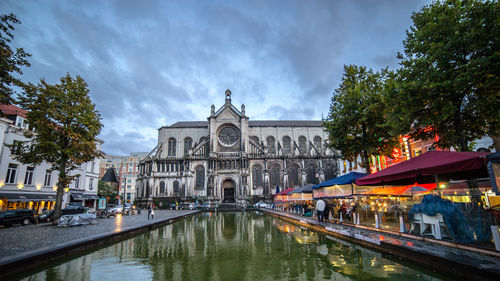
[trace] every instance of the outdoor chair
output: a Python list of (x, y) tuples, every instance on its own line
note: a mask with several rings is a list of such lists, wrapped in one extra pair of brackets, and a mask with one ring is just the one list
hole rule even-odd
[(414, 214), (413, 222), (414, 226), (418, 226), (419, 230), (419, 235), (422, 236), (428, 235), (432, 236), (437, 239), (447, 238), (451, 238), (448, 230), (444, 221), (442, 214), (438, 213), (434, 216), (428, 216), (422, 213)]

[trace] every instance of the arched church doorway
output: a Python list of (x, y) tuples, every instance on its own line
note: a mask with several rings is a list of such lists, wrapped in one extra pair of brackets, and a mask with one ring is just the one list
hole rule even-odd
[(231, 179), (227, 179), (222, 182), (223, 200), (224, 203), (234, 203), (235, 201), (235, 182)]

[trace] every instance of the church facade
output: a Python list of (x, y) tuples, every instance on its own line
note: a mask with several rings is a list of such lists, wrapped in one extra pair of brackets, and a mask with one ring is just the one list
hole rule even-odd
[(139, 174), (136, 182), (137, 198), (144, 200), (156, 199), (167, 202), (189, 202), (194, 197), (202, 197), (213, 202), (223, 202), (232, 203), (244, 200), (253, 202), (257, 200), (269, 200), (276, 191), (291, 187), (296, 187), (311, 183), (317, 183), (336, 177), (339, 173), (339, 164), (338, 153), (324, 145), (327, 138), (320, 121), (274, 121), (270, 120), (256, 121), (250, 119), (246, 114), (244, 104), (238, 110), (231, 102), (231, 92), (227, 89), (224, 105), (217, 110), (213, 104), (207, 121), (198, 121), (178, 122), (159, 129), (158, 144), (139, 164)]

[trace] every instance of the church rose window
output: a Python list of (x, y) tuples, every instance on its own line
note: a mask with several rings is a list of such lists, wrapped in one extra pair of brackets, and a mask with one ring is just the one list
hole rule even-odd
[(236, 144), (238, 140), (238, 133), (237, 129), (233, 127), (228, 126), (223, 128), (222, 128), (220, 132), (219, 133), (219, 140), (223, 145), (228, 146), (232, 146)]

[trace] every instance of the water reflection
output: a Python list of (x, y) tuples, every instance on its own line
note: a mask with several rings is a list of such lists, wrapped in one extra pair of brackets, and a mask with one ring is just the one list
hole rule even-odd
[(412, 267), (405, 266), (380, 254), (329, 236), (324, 236), (274, 218), (255, 213), (204, 213), (146, 233), (60, 264), (55, 266), (51, 266), (29, 276), (22, 276), (21, 280), (285, 280), (406, 280), (444, 280)]

